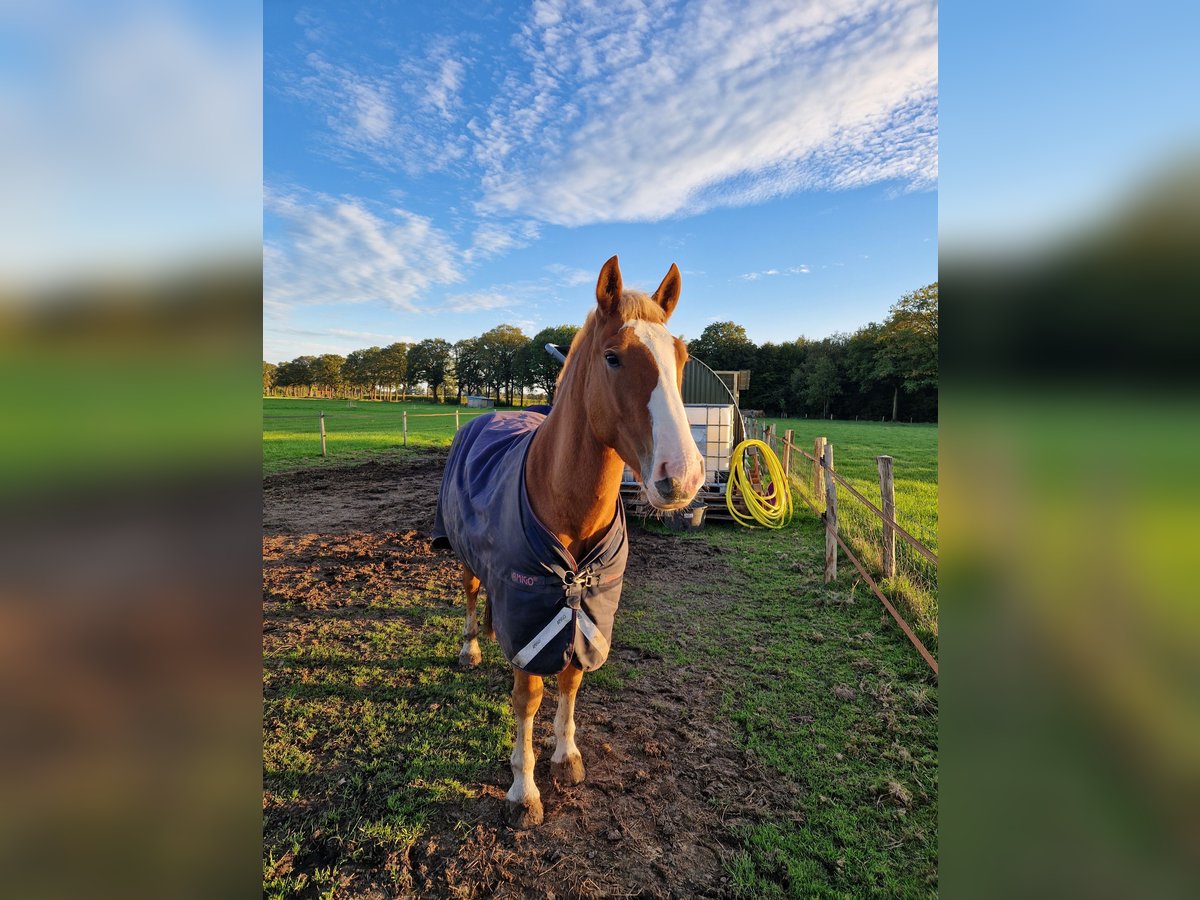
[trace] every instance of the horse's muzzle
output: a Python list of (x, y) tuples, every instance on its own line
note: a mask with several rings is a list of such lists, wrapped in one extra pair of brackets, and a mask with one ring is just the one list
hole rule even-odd
[(654, 505), (672, 509), (684, 506), (691, 502), (696, 493), (696, 489), (689, 489), (684, 479), (674, 478), (664, 478), (654, 481), (654, 488), (661, 503), (651, 503)]

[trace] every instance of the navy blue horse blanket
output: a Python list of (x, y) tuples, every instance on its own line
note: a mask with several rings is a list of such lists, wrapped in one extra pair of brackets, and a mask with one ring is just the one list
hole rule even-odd
[(529, 504), (525, 480), (525, 460), (537, 428), (547, 416), (528, 410), (482, 414), (460, 430), (454, 438), (440, 490), (433, 534), (434, 548), (452, 548), (484, 584), (497, 640), (507, 660), (516, 668), (533, 675), (555, 675), (572, 663), (587, 672), (599, 668), (607, 658), (628, 552), (625, 513), (619, 498), (610, 529), (585, 558), (576, 562), (557, 538), (536, 518)]

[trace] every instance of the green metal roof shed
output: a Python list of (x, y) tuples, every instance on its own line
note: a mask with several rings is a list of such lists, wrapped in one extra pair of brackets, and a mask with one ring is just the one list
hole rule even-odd
[(734, 436), (733, 447), (745, 439), (744, 423), (735, 398), (724, 381), (707, 365), (694, 357), (689, 357), (684, 369), (682, 388), (682, 396), (684, 404), (727, 405), (734, 405)]

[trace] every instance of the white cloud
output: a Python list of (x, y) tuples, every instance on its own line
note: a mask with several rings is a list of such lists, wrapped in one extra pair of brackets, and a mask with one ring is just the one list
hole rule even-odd
[(474, 232), (471, 246), (464, 252), (464, 260), (469, 263), (498, 256), (510, 250), (526, 246), (539, 236), (539, 228), (536, 222), (526, 220), (505, 222), (486, 221), (479, 225)]
[(464, 80), (465, 68), (461, 60), (453, 54), (453, 49), (450, 41), (442, 40), (435, 43), (429, 52), (427, 65), (435, 70), (431, 77), (427, 68), (425, 72), (418, 71), (418, 76), (424, 83), (424, 101), (427, 106), (436, 110), (446, 121), (454, 121), (458, 108), (461, 104), (460, 93)]
[(557, 276), (561, 284), (567, 286), (577, 286), (591, 283), (598, 278), (598, 270), (594, 272), (557, 263), (553, 263), (543, 267), (548, 271)]
[(806, 189), (852, 187), (893, 180), (909, 188), (930, 187), (936, 180), (937, 11), (931, 0), (797, 2), (774, 0), (747, 5), (738, 0), (695, 1), (673, 11), (661, 0), (627, 1), (621, 10), (546, 0), (536, 3), (520, 37), (522, 71), (511, 73), (487, 113), (468, 124), (475, 139), (475, 159), (484, 168), (482, 209), (534, 216), (555, 224), (655, 220), (724, 205), (753, 203)]
[(493, 288), (493, 289), (470, 292), (451, 295), (446, 298), (446, 308), (453, 312), (470, 312), (497, 309), (511, 306), (516, 303), (516, 298), (503, 291)]
[(741, 278), (745, 280), (754, 281), (764, 277), (782, 276), (787, 276), (797, 274), (809, 274), (810, 268), (806, 263), (801, 265), (789, 267), (785, 270), (774, 268), (741, 274)]
[(323, 47), (324, 31), (308, 28), (305, 36), (318, 46), (306, 54), (302, 71), (282, 70), (276, 80), (276, 88), (284, 94), (314, 105), (325, 117), (327, 149), (336, 155), (355, 154), (386, 170), (401, 169), (413, 175), (452, 168), (467, 155), (467, 141), (458, 122), (467, 66), (448, 38), (432, 40), (424, 53), (392, 66), (372, 65), (359, 58), (352, 67), (333, 61)]
[(296, 305), (379, 302), (398, 309), (417, 312), (419, 299), (433, 286), (457, 283), (463, 279), (457, 263), (460, 255), (453, 242), (428, 219), (398, 208), (379, 209), (358, 198), (266, 191), (265, 209), (280, 220), (283, 232), (264, 241), (264, 302), (270, 312)]

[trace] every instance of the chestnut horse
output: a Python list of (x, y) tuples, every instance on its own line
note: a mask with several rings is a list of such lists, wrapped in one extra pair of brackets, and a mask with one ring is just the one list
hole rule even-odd
[[(687, 348), (665, 328), (680, 296), (681, 277), (674, 263), (653, 296), (624, 289), (616, 255), (602, 267), (596, 289), (597, 304), (574, 339), (560, 375), (555, 406), (534, 431), (525, 456), (523, 477), (528, 504), (539, 523), (565, 548), (569, 561), (584, 561), (619, 524), (624, 542), (624, 518), (618, 494), (624, 465), (638, 475), (650, 504), (661, 511), (683, 508), (691, 502), (703, 481), (703, 462), (688, 425), (680, 390)], [(543, 676), (522, 671), (522, 659), (514, 657), (513, 711), (517, 729), (511, 761), (514, 782), (507, 794), (508, 820), (519, 829), (540, 824), (544, 813), (534, 778), (533, 721), (543, 696)], [(572, 786), (584, 780), (584, 765), (575, 740), (574, 707), (584, 671), (575, 660), (557, 673), (558, 701), (553, 730), (552, 777)], [(467, 610), (460, 664), (470, 668), (480, 663), (476, 609), (481, 580), (464, 561), (462, 578)], [(601, 663), (607, 654), (607, 639), (595, 635), (595, 624), (584, 614), (580, 623), (590, 641), (602, 644)], [(489, 594), (484, 627), (493, 635), (493, 584), (485, 584)]]

